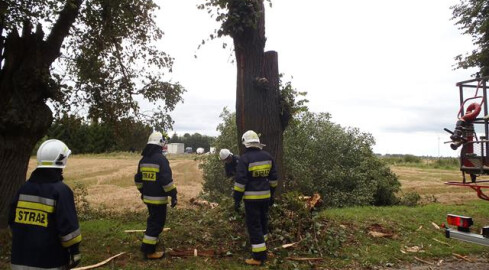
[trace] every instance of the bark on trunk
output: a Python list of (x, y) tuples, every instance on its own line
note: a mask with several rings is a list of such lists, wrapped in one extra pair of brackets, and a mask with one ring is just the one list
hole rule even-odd
[(4, 97), (0, 101), (0, 156), (0, 227), (5, 227), (7, 215), (8, 206), (15, 193), (25, 180), (30, 155), (35, 144), (46, 132), (52, 122), (52, 113), (45, 103), (46, 97), (49, 93), (49, 66), (43, 65), (42, 42), (42, 35), (39, 31), (31, 35), (30, 27), (26, 24), (22, 38), (15, 31), (7, 37), (5, 52), (6, 59), (5, 64), (0, 74), (0, 96)]
[(3, 45), (3, 60), (0, 72), (0, 217), (0, 228), (6, 227), (9, 205), (16, 192), (25, 181), (27, 168), (31, 153), (37, 141), (45, 135), (52, 121), (52, 112), (46, 104), (47, 98), (54, 98), (58, 93), (58, 89), (51, 79), (49, 68), (59, 55), (62, 42), (69, 33), (70, 28), (78, 14), (82, 0), (67, 0), (50, 34), (45, 41), (41, 26), (37, 27), (36, 31), (32, 33), (32, 26), (28, 21), (24, 25), (21, 37), (16, 31), (10, 32)]
[(281, 183), (284, 175), (283, 170), (283, 133), (284, 129), (280, 118), (280, 101), (279, 84), (278, 55), (275, 51), (264, 52), (265, 42), (265, 22), (263, 1), (259, 0), (260, 4), (261, 15), (256, 28), (246, 29), (242, 33), (233, 36), (238, 70), (237, 75), (236, 110), (236, 115), (238, 135), (238, 145), (240, 145), (240, 152), (244, 152), (244, 147), (241, 143), (241, 135), (248, 130), (253, 130), (261, 135), (260, 139), (262, 143), (267, 145), (264, 149), (270, 153), (275, 159), (279, 170), (279, 182)]

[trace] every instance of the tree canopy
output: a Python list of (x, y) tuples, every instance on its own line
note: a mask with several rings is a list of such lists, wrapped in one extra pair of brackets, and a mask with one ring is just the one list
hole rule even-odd
[[(135, 118), (139, 121), (143, 119), (157, 129), (171, 128), (172, 122), (168, 114), (182, 98), (183, 88), (180, 84), (168, 81), (167, 74), (172, 71), (173, 58), (157, 48), (157, 43), (164, 34), (155, 24), (155, 12), (158, 7), (153, 0), (2, 0), (0, 4), (0, 97), (0, 175), (0, 227), (6, 226), (8, 206), (12, 197), (25, 180), (30, 155), (35, 145), (47, 132), (53, 120), (53, 107), (58, 116), (69, 114), (79, 114), (91, 119), (95, 123), (121, 123), (121, 119)], [(165, 105), (143, 112), (138, 101), (144, 100), (156, 104), (162, 99)]]
[[(68, 0), (64, 1), (54, 0), (5, 0), (0, 5), (0, 14), (2, 23), (0, 24), (2, 64), (5, 60), (4, 52), (6, 36), (14, 32), (31, 32), (31, 26), (37, 25), (37, 32), (49, 32), (48, 39), (64, 39), (60, 54), (50, 70), (51, 74), (50, 84), (56, 86), (49, 96), (59, 116), (67, 113), (80, 112), (93, 119), (109, 122), (125, 117), (134, 116), (162, 129), (171, 127), (172, 122), (167, 113), (175, 108), (185, 90), (178, 82), (172, 83), (167, 76), (172, 70), (173, 58), (156, 47), (157, 43), (163, 36), (163, 32), (155, 23), (155, 11), (159, 8), (154, 1), (142, 0), (121, 0), (117, 1), (103, 0)], [(59, 15), (68, 10), (79, 8), (68, 34), (64, 36), (54, 30), (60, 25)], [(154, 103), (163, 100), (164, 104), (149, 112), (142, 112), (138, 100), (144, 100)]]
[(485, 76), (489, 75), (489, 2), (485, 0), (461, 0), (461, 2), (457, 5), (452, 6), (453, 16), (452, 18), (463, 32), (463, 33), (472, 37), (472, 41), (476, 48), (464, 55), (461, 54), (455, 57), (457, 63), (456, 67), (465, 69), (473, 67), (480, 69), (480, 75)]

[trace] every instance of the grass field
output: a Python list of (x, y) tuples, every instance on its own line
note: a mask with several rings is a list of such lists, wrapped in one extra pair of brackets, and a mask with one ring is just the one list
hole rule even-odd
[[(271, 256), (266, 268), (275, 269), (384, 269), (475, 269), (488, 269), (476, 262), (487, 263), (487, 248), (444, 238), (444, 233), (433, 225), (443, 223), (447, 212), (473, 216), (476, 230), (489, 222), (489, 203), (478, 199), (473, 190), (444, 185), (448, 181), (459, 181), (461, 176), (458, 170), (429, 169), (404, 166), (391, 166), (392, 170), (399, 176), (403, 192), (418, 192), (422, 197), (422, 205), (415, 207), (357, 207), (337, 209), (326, 209), (312, 217), (315, 233), (309, 232), (287, 235), (273, 229), (268, 246)], [(226, 203), (215, 209), (200, 208), (189, 203), (190, 198), (197, 196), (201, 190), (202, 178), (195, 155), (169, 156), (175, 182), (179, 191), (179, 206), (169, 211), (167, 226), (172, 229), (160, 236), (166, 249), (212, 250), (220, 254), (213, 257), (170, 257), (154, 262), (144, 261), (139, 251), (141, 234), (124, 233), (124, 229), (145, 229), (146, 210), (133, 183), (133, 178), (140, 155), (119, 153), (111, 155), (87, 155), (70, 157), (65, 173), (65, 180), (71, 187), (84, 186), (91, 209), (98, 209), (81, 217), (83, 266), (93, 264), (120, 252), (128, 252), (102, 269), (248, 269), (241, 261), (249, 255), (249, 246), (242, 217), (231, 212), (231, 203)], [(0, 269), (8, 268), (9, 252), (9, 231), (2, 231), (0, 235)], [(308, 263), (293, 261), (287, 257), (321, 257), (322, 261)], [(300, 242), (290, 250), (282, 248), (283, 243)], [(374, 237), (372, 232), (384, 232), (384, 237)], [(463, 261), (453, 254), (467, 256)], [(29, 173), (34, 167), (34, 161), (30, 162)]]

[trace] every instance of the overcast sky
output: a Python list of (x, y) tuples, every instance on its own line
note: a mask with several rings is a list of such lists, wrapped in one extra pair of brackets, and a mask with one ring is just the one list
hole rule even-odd
[[(450, 5), (458, 4), (459, 0), (352, 0), (348, 1), (316, 0), (274, 0), (272, 8), (266, 8), (266, 50), (277, 50), (279, 58), (279, 72), (285, 74), (297, 90), (306, 91), (310, 110), (314, 112), (329, 112), (332, 116), (332, 121), (345, 127), (356, 127), (365, 132), (371, 133), (376, 139), (375, 152), (383, 154), (406, 154), (440, 156), (455, 156), (459, 153), (452, 150), (444, 142), (449, 140), (449, 134), (442, 130), (446, 127), (453, 130), (459, 106), (458, 89), (455, 82), (469, 79), (474, 70), (453, 70), (456, 55), (469, 51), (473, 48), (470, 36), (463, 36), (451, 19)], [(166, 34), (159, 46), (176, 59), (171, 76), (172, 81), (178, 81), (187, 89), (184, 99), (171, 114), (175, 122), (173, 130), (179, 134), (197, 132), (207, 135), (218, 135), (216, 128), (220, 121), (219, 115), (224, 107), (235, 111), (236, 72), (233, 51), (221, 48), (223, 42), (233, 45), (230, 38), (212, 41), (197, 50), (198, 45), (211, 34), (218, 25), (206, 12), (196, 8), (199, 0), (157, 0), (161, 7), (157, 22)]]

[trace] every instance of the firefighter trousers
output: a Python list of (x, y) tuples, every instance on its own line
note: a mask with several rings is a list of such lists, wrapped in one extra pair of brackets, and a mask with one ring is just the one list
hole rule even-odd
[(267, 249), (265, 243), (268, 231), (268, 220), (269, 200), (265, 200), (255, 201), (245, 200), (244, 203), (245, 207), (246, 223), (251, 244), (252, 248), (252, 257), (256, 260), (264, 261), (267, 257)]
[(161, 205), (157, 205), (147, 204), (149, 215), (147, 219), (147, 223), (146, 230), (144, 234), (141, 247), (141, 251), (146, 254), (150, 254), (156, 252), (156, 245), (158, 242), (158, 236), (162, 231), (165, 224), (167, 211), (167, 205), (165, 204)]

